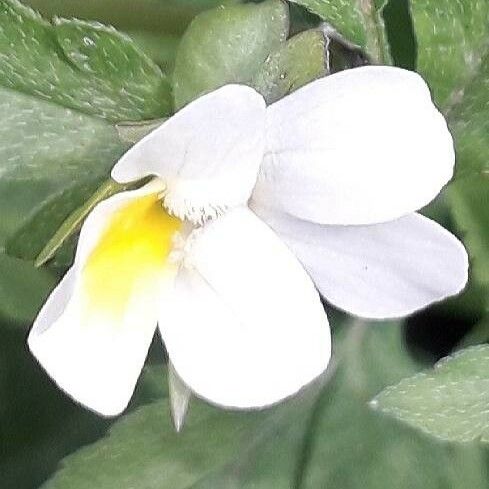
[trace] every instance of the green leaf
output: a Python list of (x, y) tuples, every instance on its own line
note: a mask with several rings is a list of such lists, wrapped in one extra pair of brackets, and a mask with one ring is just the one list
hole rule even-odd
[[(457, 158), (456, 177), (449, 189), (447, 196), (456, 225), (463, 232), (464, 242), (472, 258), (471, 271), (476, 280), (485, 285), (489, 284), (489, 258), (487, 253), (489, 221), (488, 205), (489, 187), (489, 98), (487, 88), (489, 81), (489, 3), (484, 0), (469, 0), (462, 2), (454, 2), (450, 0), (412, 0), (411, 5), (412, 18), (418, 46), (418, 71), (426, 78), (432, 89), (434, 97), (447, 116), (456, 145)], [(489, 305), (489, 294), (486, 301)]]
[[(456, 142), (457, 158), (456, 178), (449, 188), (447, 195), (453, 217), (458, 228), (462, 231), (465, 244), (471, 257), (471, 272), (474, 279), (484, 286), (489, 286), (489, 210), (489, 97), (487, 89), (489, 82), (489, 51), (480, 65), (477, 73), (458, 96), (459, 100), (450, 106), (448, 114), (449, 123)], [(486, 303), (489, 308), (489, 293), (485, 292)], [(489, 40), (489, 31), (487, 36)]]
[(260, 4), (251, 4), (226, 6), (203, 12), (194, 19), (182, 39), (177, 53), (173, 78), (175, 106), (180, 108), (203, 93), (213, 90), (228, 83), (246, 83), (250, 81), (270, 54), (278, 49), (285, 40), (288, 33), (288, 11), (286, 5), (280, 0), (268, 0)]
[(25, 209), (6, 230), (6, 234), (19, 234), (8, 241), (8, 251), (15, 255), (33, 258), (44, 244), (47, 238), (52, 236), (62, 221), (70, 212), (84, 201), (96, 184), (105, 178), (112, 166), (125, 150), (114, 127), (100, 119), (7, 89), (0, 89), (0, 105), (3, 117), (0, 126), (0, 190), (11, 197), (0, 200), (0, 209), (4, 214), (6, 207), (11, 208), (13, 198), (17, 209)]
[(327, 75), (328, 56), (325, 35), (319, 30), (310, 30), (298, 34), (290, 39), (275, 52), (270, 55), (251, 82), (252, 86), (263, 95), (268, 104), (272, 103), (313, 80)]
[(114, 121), (149, 119), (167, 114), (170, 109), (170, 92), (168, 83), (157, 66), (145, 55), (129, 37), (101, 24), (70, 20), (57, 19), (53, 26), (33, 11), (14, 0), (0, 0), (0, 86), (32, 95), (62, 106)]
[(0, 108), (2, 112), (2, 122), (0, 126), (0, 180), (22, 180), (28, 182), (43, 180), (50, 180), (54, 183), (69, 182), (76, 178), (86, 176), (91, 178), (105, 174), (114, 162), (123, 152), (125, 148), (121, 143), (114, 128), (102, 120), (92, 117), (7, 89), (0, 89)]
[(482, 60), (489, 50), (489, 3), (485, 0), (465, 0), (461, 2), (450, 0), (411, 0), (411, 12), (418, 48), (418, 64), (417, 69), (427, 80), (434, 93), (435, 99), (441, 106), (446, 107), (455, 104), (463, 98), (465, 89), (479, 73)]
[[(489, 80), (489, 49), (488, 53), (479, 66), (476, 74), (458, 95), (458, 100), (449, 107), (447, 111), (451, 130), (455, 138), (457, 146), (457, 177), (478, 176), (489, 182), (489, 161), (488, 157), (489, 151), (489, 97), (487, 87)], [(489, 43), (489, 28), (486, 36)]]
[(133, 122), (122, 122), (116, 125), (117, 130), (120, 138), (122, 142), (130, 144), (134, 144), (139, 141), (145, 136), (161, 125), (167, 118), (163, 118), (161, 119), (151, 120), (147, 121)]
[(42, 249), (44, 244), (48, 242), (52, 237), (52, 230), (60, 227), (65, 219), (69, 216), (74, 206), (84, 201), (86, 197), (95, 191), (98, 185), (98, 180), (81, 180), (47, 197), (42, 206), (35, 209), (22, 224), (7, 240), (5, 246), (6, 251), (9, 255), (32, 261), (38, 256)]
[(19, 323), (28, 323), (33, 319), (54, 286), (56, 282), (56, 277), (51, 273), (46, 270), (36, 270), (31, 263), (10, 257), (0, 252), (0, 316), (5, 319)]
[(389, 62), (390, 58), (382, 15), (382, 10), (385, 5), (386, 1), (364, 0), (290, 0), (305, 7), (333, 26), (345, 39), (361, 48), (369, 55), (373, 62), (385, 64)]
[[(10, 253), (32, 259), (71, 211), (81, 204), (98, 183), (103, 180), (114, 163), (123, 153), (127, 146), (121, 142), (114, 127), (100, 117), (111, 120), (142, 119), (160, 116), (169, 110), (169, 87), (159, 68), (143, 54), (128, 37), (100, 24), (57, 19), (54, 25), (45, 21), (37, 14), (14, 0), (0, 0), (0, 106), (3, 118), (0, 127), (0, 180), (8, 186), (15, 181), (20, 192), (18, 201), (22, 196), (31, 203), (31, 209), (8, 232), (17, 234), (8, 241), (7, 248)], [(36, 202), (29, 197), (33, 192), (38, 196)]]
[(253, 412), (237, 412), (220, 410), (197, 401), (192, 402), (185, 427), (179, 435), (175, 433), (170, 421), (168, 401), (164, 400), (144, 407), (116, 422), (109, 436), (67, 458), (56, 475), (44, 485), (44, 489), (108, 489), (117, 488), (162, 489), (278, 489), (331, 487), (377, 489), (385, 486), (385, 481), (395, 481), (395, 489), (466, 489), (482, 489), (486, 487), (482, 454), (477, 448), (449, 449), (369, 409), (367, 400), (382, 387), (416, 371), (416, 367), (407, 355), (402, 343), (400, 327), (393, 324), (370, 326), (358, 321), (336, 337), (337, 374), (329, 385), (326, 376), (288, 401), (272, 409)]
[[(103, 97), (107, 97), (108, 103), (102, 102), (99, 112), (102, 117), (114, 120), (129, 119), (133, 120), (153, 118), (170, 113), (171, 107), (170, 83), (163, 77), (160, 68), (143, 53), (131, 38), (103, 24), (86, 22), (77, 20), (55, 19), (55, 32), (59, 43), (67, 57), (79, 71), (88, 77), (91, 86), (81, 87), (72, 94), (76, 98), (77, 108), (83, 110), (82, 102), (89, 103), (91, 110), (100, 103), (91, 92), (95, 89)], [(99, 84), (95, 85), (96, 80), (100, 80)]]
[[(176, 489), (189, 487), (203, 482), (217, 470), (226, 468), (227, 464), (239, 459), (252, 440), (267, 440), (284, 422), (283, 418), (287, 412), (308, 399), (292, 401), (291, 405), (283, 406), (277, 410), (245, 413), (222, 411), (199, 402), (193, 403), (183, 431), (177, 435), (170, 421), (168, 400), (164, 400), (142, 408), (115, 423), (109, 437), (90, 447), (81, 450), (66, 460), (65, 467), (43, 487), (51, 489), (68, 488), (76, 489), (94, 487), (100, 489), (137, 487), (141, 488)], [(278, 420), (271, 416), (278, 411)], [(300, 418), (295, 421), (300, 424)]]
[[(68, 215), (60, 224), (55, 234), (44, 237), (50, 240), (45, 239), (40, 242), (48, 241), (42, 249), (35, 249), (35, 257), (36, 255), (35, 266), (41, 266), (52, 258), (65, 242), (81, 228), (83, 222), (88, 215), (98, 203), (117, 193), (125, 190), (129, 187), (128, 185), (120, 184), (112, 180), (109, 180), (101, 185), (98, 189), (73, 212)], [(36, 216), (35, 223), (40, 223), (46, 215), (41, 216)], [(56, 202), (52, 212), (56, 212), (59, 207)], [(18, 241), (20, 236), (14, 236)], [(49, 213), (47, 217), (51, 217)]]
[(181, 36), (192, 19), (200, 12), (224, 4), (236, 3), (241, 0), (137, 0), (137, 8), (135, 8), (134, 0), (105, 0), (101, 1), (93, 0), (80, 2), (80, 0), (27, 0), (23, 1), (49, 17), (54, 15), (69, 18), (75, 17), (85, 19), (94, 19), (104, 23), (112, 25), (125, 32), (136, 31), (147, 33), (163, 33)]
[(16, 182), (4, 182), (0, 181), (0, 209), (1, 213), (0, 230), (0, 318), (19, 325), (31, 321), (54, 285), (57, 278), (47, 270), (38, 270), (30, 263), (5, 255), (3, 248), (5, 237), (15, 230), (20, 222), (29, 214), (32, 203), (45, 194), (49, 189), (40, 184), (32, 188), (30, 193), (23, 194), (23, 185)]
[(367, 406), (371, 397), (383, 387), (413, 373), (418, 368), (407, 355), (400, 328), (393, 323), (373, 324), (358, 322), (351, 328), (342, 344), (343, 361), (338, 368), (338, 372), (331, 390), (326, 389), (317, 402), (315, 418), (311, 424), (308, 448), (310, 455), (297, 488), (314, 489), (325, 487), (374, 489), (393, 486), (397, 489), (463, 489), (467, 487), (482, 489), (486, 487), (485, 453), (477, 447), (447, 447), (399, 423), (373, 411)]
[[(471, 259), (472, 274), (475, 280), (482, 285), (489, 286), (489, 174), (484, 174), (477, 176), (458, 179), (450, 186), (448, 196), (452, 206), (452, 212), (455, 219), (464, 236), (464, 242), (468, 249)], [(489, 151), (489, 141), (487, 145)]]
[(489, 345), (481, 345), (462, 350), (450, 357), (445, 358), (436, 364), (434, 370), (404, 379), (398, 384), (387, 388), (376, 397), (372, 403), (376, 408), (426, 432), (446, 440), (465, 442), (477, 440), (489, 442)]
[(448, 116), (449, 123), (456, 140), (458, 161), (457, 176), (479, 175), (489, 169), (487, 156), (489, 148), (489, 110), (487, 88), (489, 81), (489, 3), (483, 0), (468, 0), (462, 3), (449, 0), (411, 0), (411, 10), (418, 47), (418, 70), (428, 82), (433, 92), (434, 98)]
[(180, 37), (159, 32), (129, 31), (128, 34), (142, 50), (166, 72), (171, 73), (173, 70), (175, 59)]

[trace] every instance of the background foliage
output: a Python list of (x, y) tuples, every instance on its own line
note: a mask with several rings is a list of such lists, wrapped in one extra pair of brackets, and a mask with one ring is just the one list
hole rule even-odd
[[(476, 489), (488, 487), (489, 373), (489, 300), (489, 3), (485, 0), (309, 0), (249, 2), (234, 0), (139, 0), (136, 8), (131, 0), (28, 0), (0, 0), (0, 334), (0, 487), (65, 489), (302, 488)], [(127, 148), (163, 118), (202, 93), (229, 82), (249, 83), (271, 103), (316, 77), (367, 63), (394, 64), (419, 71), (429, 81), (435, 100), (448, 119), (456, 143), (458, 162), (456, 177), (439, 199), (424, 211), (463, 238), (471, 256), (472, 274), (469, 286), (461, 296), (431, 308), (403, 322), (368, 323), (333, 313), (335, 360), (326, 375), (299, 396), (273, 409), (250, 413), (224, 412), (193, 399), (184, 432), (175, 434), (169, 416), (164, 360), (157, 338), (130, 409), (117, 420), (104, 420), (76, 405), (55, 388), (26, 350), (25, 338), (36, 311), (69, 264), (80, 219), (93, 202), (118, 189), (105, 182), (112, 165)], [(44, 267), (35, 268), (33, 261), (44, 248), (45, 257), (55, 256)], [(461, 348), (460, 352), (431, 368), (435, 361)], [(40, 10), (42, 17), (26, 6)]]

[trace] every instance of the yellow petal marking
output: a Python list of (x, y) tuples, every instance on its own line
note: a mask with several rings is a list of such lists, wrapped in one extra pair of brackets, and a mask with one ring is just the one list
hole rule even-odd
[(87, 260), (83, 272), (83, 283), (90, 307), (95, 307), (97, 311), (122, 316), (134, 293), (156, 287), (167, 263), (168, 256), (172, 247), (172, 239), (182, 226), (182, 222), (165, 211), (157, 194), (151, 194), (128, 203), (115, 212), (97, 244)]

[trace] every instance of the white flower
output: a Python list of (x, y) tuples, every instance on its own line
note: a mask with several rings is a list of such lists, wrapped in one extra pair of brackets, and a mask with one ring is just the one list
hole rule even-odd
[(418, 75), (394, 67), (363, 67), (317, 80), (267, 108), (261, 96), (248, 86), (228, 85), (191, 103), (129, 150), (114, 167), (112, 176), (123, 183), (151, 175), (157, 177), (139, 190), (117, 194), (98, 205), (84, 223), (74, 264), (40, 312), (28, 339), (32, 352), (58, 385), (75, 399), (103, 415), (115, 415), (126, 407), (139, 375), (157, 324), (176, 372), (196, 394), (222, 406), (245, 408), (269, 405), (291, 395), (324, 371), (330, 358), (330, 330), (316, 287), (329, 302), (351, 313), (370, 318), (399, 317), (460, 291), (467, 279), (467, 254), (459, 241), (436, 223), (414, 212), (432, 200), (451, 177), (454, 163), (453, 143), (444, 120), (433, 104), (427, 86)]

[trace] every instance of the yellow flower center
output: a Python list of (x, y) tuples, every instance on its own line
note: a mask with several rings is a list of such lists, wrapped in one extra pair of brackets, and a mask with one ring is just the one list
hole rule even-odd
[(183, 222), (165, 212), (157, 193), (142, 197), (127, 204), (115, 212), (97, 244), (87, 259), (83, 272), (83, 284), (92, 305), (105, 312), (119, 315), (123, 314), (134, 293), (147, 291), (149, 287), (156, 287), (164, 269), (168, 266), (168, 257), (172, 248), (172, 239), (181, 228)]

